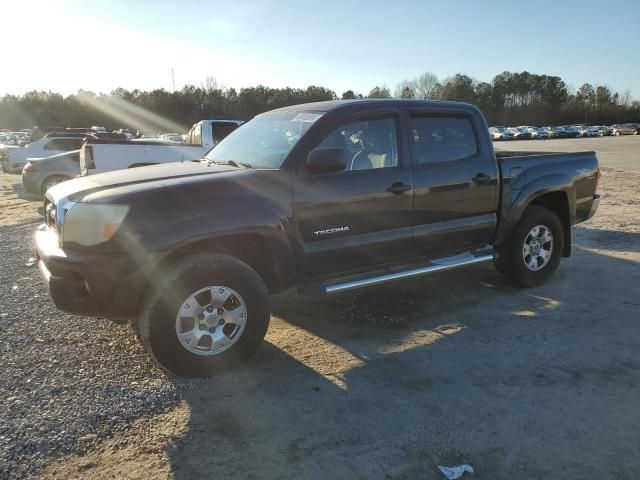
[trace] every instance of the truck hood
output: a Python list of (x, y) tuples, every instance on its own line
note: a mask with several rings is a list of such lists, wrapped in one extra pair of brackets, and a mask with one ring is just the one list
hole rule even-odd
[(172, 184), (188, 181), (193, 177), (216, 174), (245, 172), (245, 170), (233, 166), (209, 164), (205, 162), (178, 162), (133, 168), (76, 178), (57, 185), (47, 191), (47, 197), (52, 201), (57, 203), (62, 198), (75, 202), (90, 201), (99, 197), (109, 196), (111, 192), (130, 192), (151, 188), (160, 188)]

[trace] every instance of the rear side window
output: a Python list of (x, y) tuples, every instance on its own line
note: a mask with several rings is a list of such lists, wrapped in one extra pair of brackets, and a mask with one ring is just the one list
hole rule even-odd
[(43, 150), (51, 150), (68, 151), (80, 149), (82, 145), (83, 139), (79, 138), (69, 139), (60, 138), (56, 139), (51, 139), (48, 143), (44, 145)]
[(470, 119), (465, 117), (427, 116), (411, 117), (412, 139), (414, 143), (417, 165), (457, 161), (474, 155), (478, 150), (476, 138)]

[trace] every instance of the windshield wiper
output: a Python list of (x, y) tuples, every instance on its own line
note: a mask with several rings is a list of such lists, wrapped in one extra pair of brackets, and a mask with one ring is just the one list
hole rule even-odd
[(247, 163), (238, 162), (234, 160), (211, 160), (207, 159), (207, 163), (209, 164), (224, 165), (228, 165), (233, 166), (237, 168), (251, 168), (251, 165)]

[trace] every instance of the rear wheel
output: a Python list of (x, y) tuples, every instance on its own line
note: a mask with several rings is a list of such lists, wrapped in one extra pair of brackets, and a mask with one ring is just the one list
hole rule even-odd
[(554, 212), (542, 206), (530, 206), (525, 212), (515, 231), (510, 243), (498, 248), (498, 258), (495, 263), (498, 271), (509, 276), (514, 284), (523, 287), (530, 287), (542, 284), (558, 267), (564, 247), (564, 237), (562, 223)]
[(71, 178), (63, 175), (53, 175), (48, 177), (43, 181), (42, 186), (42, 193), (44, 194), (50, 188), (58, 184), (68, 180)]
[(269, 316), (267, 289), (258, 274), (246, 264), (230, 256), (205, 254), (190, 257), (179, 263), (167, 277), (152, 291), (144, 305), (138, 321), (138, 332), (145, 347), (162, 367), (177, 375), (185, 377), (206, 377), (233, 368), (250, 356), (259, 346), (268, 328)]

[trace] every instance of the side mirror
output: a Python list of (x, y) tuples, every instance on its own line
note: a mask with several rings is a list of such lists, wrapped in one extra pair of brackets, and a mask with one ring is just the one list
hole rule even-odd
[(310, 152), (306, 160), (307, 169), (312, 174), (321, 174), (341, 171), (347, 169), (347, 152), (344, 148), (330, 147), (328, 148), (319, 148)]

